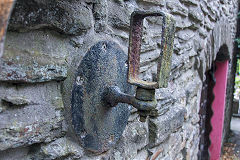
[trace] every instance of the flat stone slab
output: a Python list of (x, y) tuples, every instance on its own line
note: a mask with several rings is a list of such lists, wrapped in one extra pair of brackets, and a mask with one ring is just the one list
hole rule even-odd
[[(62, 131), (63, 113), (63, 104), (60, 91), (60, 84), (56, 82), (52, 82), (48, 83), (21, 85), (15, 85), (4, 83), (0, 83), (0, 108), (2, 108), (0, 115), (0, 151), (6, 150), (6, 149), (19, 147), (26, 146), (36, 143), (44, 142), (48, 142), (54, 139), (63, 135), (65, 131)], [(12, 99), (9, 103), (9, 98), (6, 102), (6, 97), (21, 97), (21, 94), (32, 103), (23, 103), (20, 107), (18, 102), (16, 105)]]
[(149, 124), (150, 137), (149, 135), (150, 140), (149, 140), (151, 144), (159, 144), (163, 142), (171, 133), (176, 131), (177, 129), (181, 128), (184, 122), (184, 117), (186, 113), (186, 109), (181, 107), (171, 107), (170, 110), (163, 115), (160, 116), (155, 119), (150, 119)]
[(5, 44), (4, 56), (0, 60), (0, 81), (4, 81), (22, 83), (22, 82), (29, 83), (50, 81), (55, 80), (60, 81), (65, 79), (67, 75), (67, 66), (65, 60), (69, 50), (66, 42), (62, 39), (59, 40), (58, 37), (52, 35), (46, 32), (39, 31), (35, 32), (29, 32), (24, 34), (20, 34), (13, 32), (8, 32)]

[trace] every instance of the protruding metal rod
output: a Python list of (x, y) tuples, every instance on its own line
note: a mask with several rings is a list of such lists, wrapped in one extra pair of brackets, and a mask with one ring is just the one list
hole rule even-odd
[(104, 93), (104, 100), (108, 103), (113, 107), (117, 105), (119, 103), (126, 103), (131, 105), (137, 109), (141, 111), (149, 111), (156, 108), (157, 104), (157, 103), (155, 99), (148, 101), (146, 101), (140, 100), (131, 95), (126, 94), (122, 92), (121, 91), (118, 86), (112, 86), (108, 88), (107, 87)]

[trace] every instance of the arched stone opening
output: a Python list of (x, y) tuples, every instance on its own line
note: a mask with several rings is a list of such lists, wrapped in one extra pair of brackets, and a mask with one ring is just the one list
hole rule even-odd
[(211, 69), (206, 72), (205, 75), (206, 79), (203, 83), (199, 115), (200, 115), (200, 132), (199, 155), (199, 159), (209, 158), (213, 160), (220, 158), (222, 142), (223, 142), (224, 121), (226, 106), (227, 83), (228, 79), (229, 71), (229, 62), (230, 58), (228, 46), (224, 43), (219, 49), (217, 53), (215, 61), (212, 62)]
[(211, 110), (212, 108), (213, 114), (211, 120), (212, 129), (210, 135), (211, 144), (209, 149), (210, 151), (210, 159), (213, 160), (220, 158), (222, 142), (223, 142), (223, 132), (224, 128), (225, 112), (227, 105), (226, 106), (227, 84), (228, 79), (229, 63), (229, 57), (228, 46), (224, 45), (220, 47), (220, 48), (213, 66), (215, 69), (214, 75), (215, 79), (215, 84), (213, 89), (214, 99), (212, 103)]

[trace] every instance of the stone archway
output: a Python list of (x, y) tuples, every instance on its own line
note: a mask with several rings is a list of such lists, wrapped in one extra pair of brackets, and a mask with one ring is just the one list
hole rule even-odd
[(216, 59), (212, 64), (212, 68), (205, 73), (206, 80), (203, 83), (199, 115), (200, 117), (200, 134), (199, 155), (199, 159), (209, 159), (214, 160), (219, 159), (220, 155), (223, 136), (224, 121), (224, 117), (226, 102), (226, 94), (228, 74), (229, 57), (229, 53), (227, 45), (222, 45), (219, 50), (217, 54)]
[[(234, 66), (234, 56), (233, 52), (234, 48), (233, 42), (234, 36), (228, 33), (233, 29), (228, 26), (228, 19), (223, 18), (216, 24), (212, 33), (208, 38), (208, 42), (204, 50), (206, 59), (204, 59), (205, 65), (202, 65), (203, 69), (199, 72), (203, 79), (203, 85), (201, 99), (199, 114), (200, 116), (200, 132), (199, 155), (198, 153), (199, 159), (203, 159), (204, 157), (200, 155), (206, 155), (206, 153), (209, 158), (209, 150), (210, 145), (209, 136), (213, 126), (215, 122), (210, 123), (212, 116), (211, 106), (215, 102), (213, 101), (214, 95), (213, 93), (215, 84), (215, 76), (213, 77), (214, 73), (218, 72), (215, 67), (219, 68), (223, 65), (224, 74), (225, 78), (223, 82), (220, 81), (220, 83), (226, 83), (225, 88), (223, 88), (225, 96), (224, 101), (220, 102), (223, 104), (221, 112), (221, 128), (217, 131), (221, 133), (221, 137), (218, 141), (216, 156), (220, 156), (221, 150), (221, 145), (229, 131), (230, 127), (231, 113), (231, 108), (233, 96), (234, 82), (234, 77), (235, 71)], [(211, 151), (213, 151), (214, 146), (210, 146), (212, 147)], [(217, 76), (224, 76), (221, 74)], [(201, 113), (204, 118), (201, 117)], [(208, 101), (205, 99), (208, 98)]]
[(223, 136), (224, 120), (224, 116), (226, 104), (226, 96), (228, 69), (228, 64), (229, 64), (228, 60), (223, 60), (225, 61), (217, 61), (215, 62), (216, 68), (216, 70), (214, 74), (216, 81), (216, 83), (213, 89), (214, 97), (214, 99), (211, 107), (212, 107), (213, 114), (211, 118), (211, 122), (212, 128), (210, 135), (210, 139), (211, 143), (209, 150), (210, 150), (210, 159), (213, 160), (219, 159), (221, 153), (221, 149)]

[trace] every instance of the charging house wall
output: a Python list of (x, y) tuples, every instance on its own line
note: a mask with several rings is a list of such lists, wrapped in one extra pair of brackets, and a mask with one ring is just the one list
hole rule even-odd
[[(229, 65), (229, 72), (233, 73), (232, 68), (233, 43), (235, 39), (237, 12), (238, 14), (238, 0), (229, 1), (225, 0), (218, 1), (168, 0), (161, 1), (155, 0), (133, 0), (129, 1), (117, 0), (87, 0), (75, 1), (51, 0), (47, 1), (31, 0), (17, 0), (10, 19), (6, 36), (4, 51), (0, 61), (0, 159), (80, 159), (85, 160), (108, 159), (127, 159), (131, 160), (154, 159), (166, 159), (173, 160), (178, 159), (197, 160), (197, 154), (199, 150), (199, 112), (202, 86), (205, 74), (211, 67), (216, 56), (224, 44), (228, 51), (222, 53), (228, 53)], [(140, 122), (138, 115), (135, 110), (131, 110), (131, 114), (126, 128), (118, 144), (106, 152), (100, 155), (96, 155), (84, 150), (76, 138), (71, 123), (71, 95), (73, 83), (77, 67), (91, 46), (102, 40), (110, 40), (118, 43), (127, 55), (129, 43), (129, 35), (130, 15), (135, 10), (163, 11), (173, 15), (176, 21), (176, 31), (174, 43), (174, 51), (172, 59), (171, 74), (168, 87), (156, 90), (156, 98), (158, 103), (159, 117), (150, 119), (144, 123)], [(144, 27), (141, 58), (141, 78), (148, 79), (152, 77), (160, 51), (161, 23), (156, 19), (149, 19), (144, 22)], [(229, 128), (228, 120), (231, 108), (232, 90), (232, 74), (228, 74), (228, 83), (225, 115), (225, 128)], [(222, 135), (227, 135), (229, 129), (224, 129)], [(83, 103), (91, 103), (86, 99)]]

